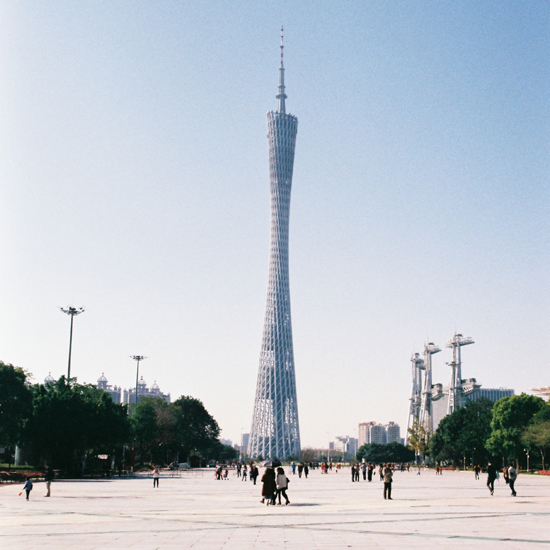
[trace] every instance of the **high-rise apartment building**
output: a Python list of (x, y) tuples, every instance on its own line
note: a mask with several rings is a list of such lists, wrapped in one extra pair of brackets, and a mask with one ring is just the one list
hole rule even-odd
[(362, 445), (371, 443), (384, 444), (395, 442), (400, 442), (400, 426), (394, 422), (389, 422), (386, 426), (372, 421), (371, 422), (359, 423), (358, 444), (359, 449)]
[(386, 434), (386, 440), (388, 444), (394, 442), (398, 443), (401, 441), (400, 432), (400, 426), (394, 422), (390, 422), (385, 426)]

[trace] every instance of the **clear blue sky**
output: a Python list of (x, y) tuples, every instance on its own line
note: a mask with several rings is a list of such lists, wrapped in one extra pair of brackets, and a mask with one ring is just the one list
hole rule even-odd
[[(550, 383), (549, 202), (550, 2), (363, 2), (213, 2), (5, 1), (0, 5), (0, 255), (0, 359), (29, 369), (37, 380), (66, 372), (69, 320), (57, 306), (86, 306), (86, 312), (75, 320), (73, 371), (80, 381), (93, 382), (104, 372), (110, 383), (131, 387), (136, 367), (128, 355), (147, 354), (142, 371), (149, 385), (156, 379), (162, 390), (201, 398), (223, 428), (222, 436), (235, 441), (250, 428), (266, 295), (269, 243), (269, 182), (265, 112), (276, 107), (279, 30), (284, 23), (287, 107), (299, 120), (291, 213), (290, 272), (299, 414), (303, 445), (324, 445), (335, 435), (353, 434), (359, 421), (406, 422), (410, 389), (410, 356), (429, 339), (442, 346), (457, 330), (477, 341), (463, 351), (463, 373), (489, 387), (507, 386), (519, 391)], [(434, 357), (434, 382), (449, 383), (449, 349)]]

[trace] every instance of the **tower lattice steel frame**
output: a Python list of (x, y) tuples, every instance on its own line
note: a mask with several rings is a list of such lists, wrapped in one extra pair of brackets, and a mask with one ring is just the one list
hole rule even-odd
[(267, 300), (253, 417), (248, 450), (250, 457), (281, 458), (298, 455), (301, 449), (300, 444), (290, 305), (288, 246), (290, 199), (298, 120), (295, 116), (286, 113), (283, 54), (283, 35), (281, 30), (281, 63), (279, 71), (278, 109), (267, 113), (269, 152), (271, 204), (271, 241)]

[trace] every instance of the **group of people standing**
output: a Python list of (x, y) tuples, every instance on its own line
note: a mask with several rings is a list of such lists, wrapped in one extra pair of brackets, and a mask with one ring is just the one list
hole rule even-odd
[(259, 471), (257, 467), (253, 461), (249, 465), (245, 464), (237, 463), (236, 468), (237, 472), (237, 476), (241, 478), (242, 481), (246, 481), (250, 474), (250, 479), (256, 486), (256, 481), (259, 476)]
[[(372, 463), (367, 463), (365, 462), (361, 464), (358, 463), (351, 466), (351, 470), (352, 482), (359, 482), (361, 473), (364, 481), (371, 482), (376, 470), (376, 465)], [(378, 467), (378, 473), (380, 480), (384, 482), (384, 499), (393, 500), (391, 496), (391, 491), (393, 479), (393, 469), (392, 464), (388, 463), (386, 464), (380, 464)]]
[(303, 473), (306, 479), (307, 478), (309, 474), (310, 465), (306, 462), (301, 462), (297, 465), (293, 462), (291, 465), (293, 475), (294, 474), (295, 474), (297, 469), (299, 478), (301, 478)]
[[(375, 469), (375, 465), (371, 463), (364, 463), (360, 464), (358, 463), (351, 466), (351, 472), (352, 482), (360, 482), (360, 475), (362, 471), (363, 480), (371, 482), (373, 477), (373, 473)], [(382, 465), (379, 466), (382, 468)]]

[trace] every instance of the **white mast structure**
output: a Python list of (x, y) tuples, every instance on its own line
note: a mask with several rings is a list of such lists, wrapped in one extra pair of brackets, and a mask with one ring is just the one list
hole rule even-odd
[[(414, 353), (411, 358), (412, 374), (412, 391), (410, 401), (410, 407), (408, 423), (408, 429), (411, 429), (415, 421), (420, 421), (420, 414), (422, 398), (422, 371), (425, 370), (425, 361), (421, 358), (419, 353)], [(408, 439), (408, 430), (407, 431), (407, 441)]]
[(450, 414), (463, 405), (462, 400), (463, 391), (462, 386), (461, 361), (461, 347), (475, 343), (471, 337), (465, 337), (461, 334), (455, 333), (454, 337), (446, 343), (446, 348), (452, 348), (453, 352), (453, 360), (451, 363), (447, 363), (451, 368), (451, 381), (449, 389), (449, 396), (447, 414)]
[(419, 421), (430, 436), (433, 432), (432, 392), (432, 355), (433, 355), (441, 351), (441, 349), (433, 343), (431, 342), (424, 347), (425, 365), (424, 387), (423, 387)]

